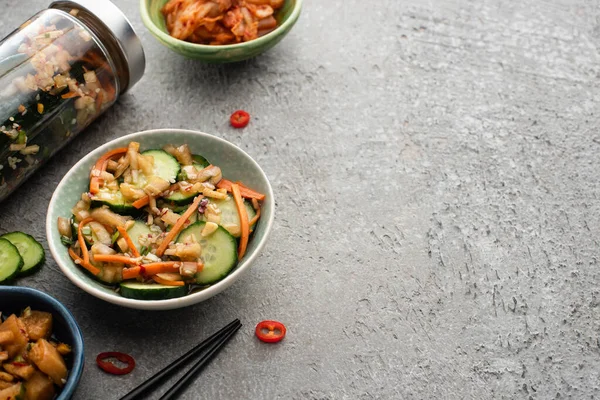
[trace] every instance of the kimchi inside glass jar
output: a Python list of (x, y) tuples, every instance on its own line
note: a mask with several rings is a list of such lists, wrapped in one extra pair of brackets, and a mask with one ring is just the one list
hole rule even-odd
[[(106, 44), (85, 24), (78, 17), (80, 10), (74, 8), (69, 12), (57, 9), (48, 9), (39, 13), (26, 22), (0, 43), (0, 117), (0, 202), (40, 165), (114, 103), (124, 88), (122, 76), (128, 75), (117, 69), (122, 66), (108, 50)], [(132, 83), (126, 80), (125, 85)]]

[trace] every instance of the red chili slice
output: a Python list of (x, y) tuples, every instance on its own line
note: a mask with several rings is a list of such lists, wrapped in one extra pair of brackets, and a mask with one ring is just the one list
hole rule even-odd
[(250, 120), (250, 116), (246, 111), (240, 110), (236, 110), (230, 117), (230, 121), (231, 125), (235, 128), (243, 128), (248, 125), (248, 124)]
[(255, 330), (255, 334), (261, 341), (269, 343), (273, 343), (281, 341), (285, 337), (286, 333), (286, 327), (281, 323), (277, 321), (270, 320), (266, 320), (258, 323)]
[[(118, 352), (103, 352), (98, 355), (96, 359), (97, 365), (103, 370), (108, 373), (115, 375), (124, 375), (130, 373), (134, 369), (135, 365), (135, 360), (129, 355), (124, 353)], [(115, 365), (110, 359), (115, 359), (127, 365), (123, 369)]]
[(25, 362), (12, 362), (12, 365), (16, 367), (24, 367), (29, 365), (31, 365)]

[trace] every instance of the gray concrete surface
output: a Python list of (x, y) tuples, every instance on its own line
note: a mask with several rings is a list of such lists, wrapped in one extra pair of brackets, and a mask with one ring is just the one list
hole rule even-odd
[[(19, 282), (54, 294), (74, 312), (85, 334), (87, 366), (75, 399), (117, 399), (177, 354), (237, 316), (246, 326), (182, 397), (188, 399), (366, 399), (435, 398), (511, 399), (590, 398), (600, 397), (600, 297), (599, 282), (600, 184), (600, 109), (600, 4), (594, 0), (512, 1), (500, 0), (379, 0), (307, 0), (302, 17), (289, 36), (277, 48), (254, 60), (237, 65), (209, 66), (180, 58), (157, 43), (141, 24), (136, 1), (116, 1), (139, 31), (149, 60), (144, 80), (0, 207), (0, 230), (27, 230), (43, 241), (46, 207), (57, 182), (79, 158), (102, 143), (126, 133), (163, 126), (204, 130), (236, 143), (258, 160), (272, 181), (278, 201), (272, 238), (253, 270), (229, 290), (205, 303), (179, 311), (152, 313), (133, 311), (106, 304), (78, 290), (60, 272), (50, 258), (41, 273)], [(139, 366), (131, 375), (120, 378), (103, 375), (93, 363), (96, 353), (121, 349), (135, 356)], [(288, 337), (274, 347), (256, 341), (252, 327), (262, 319), (279, 319), (288, 326)], [(0, 29), (3, 36), (47, 1), (31, 0), (26, 8), (4, 0)], [(229, 129), (226, 118), (235, 109), (246, 108), (254, 118), (245, 131)]]

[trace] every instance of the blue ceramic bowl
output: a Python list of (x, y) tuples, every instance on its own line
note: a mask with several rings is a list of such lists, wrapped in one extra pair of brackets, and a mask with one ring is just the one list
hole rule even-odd
[(49, 312), (53, 315), (53, 332), (58, 339), (72, 347), (72, 354), (67, 360), (67, 365), (69, 369), (69, 373), (66, 385), (61, 391), (56, 400), (65, 400), (70, 399), (75, 391), (84, 368), (84, 347), (82, 334), (79, 327), (71, 314), (62, 304), (52, 297), (40, 291), (31, 288), (23, 287), (4, 287), (0, 286), (0, 311), (5, 315), (18, 314), (25, 308), (29, 306), (34, 310)]

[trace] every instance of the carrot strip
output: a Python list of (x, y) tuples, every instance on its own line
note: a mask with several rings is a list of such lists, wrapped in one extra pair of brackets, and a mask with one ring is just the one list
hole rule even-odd
[(127, 256), (111, 254), (112, 255), (102, 254), (97, 254), (93, 256), (95, 260), (101, 262), (107, 262), (120, 263), (132, 265), (140, 265), (140, 261), (133, 258)]
[(94, 275), (98, 275), (100, 272), (100, 270), (94, 266), (90, 264), (85, 264), (82, 259), (78, 256), (72, 248), (69, 248), (68, 252), (73, 261), (77, 261), (76, 265), (77, 264), (80, 265), (86, 269), (91, 273)]
[(169, 261), (165, 262), (160, 262), (145, 264), (141, 266), (144, 268), (144, 274), (149, 276), (161, 273), (173, 272), (177, 272), (182, 263), (178, 261)]
[(256, 215), (249, 221), (249, 226), (251, 226), (255, 224), (258, 220), (260, 217), (261, 213), (261, 209), (259, 207), (256, 211)]
[(117, 227), (117, 228), (122, 237), (124, 238), (130, 250), (134, 257), (140, 257), (140, 254), (133, 242), (127, 231), (124, 227), (121, 226)]
[(157, 276), (153, 276), (152, 279), (157, 283), (167, 286), (185, 286), (185, 282), (183, 281), (172, 281), (164, 279), (163, 279)]
[[(101, 172), (106, 170), (106, 167), (108, 163), (108, 160), (117, 155), (119, 155), (127, 152), (127, 148), (118, 148), (107, 152), (98, 159), (92, 170), (96, 170)], [(90, 181), (90, 192), (93, 194), (98, 193), (100, 186), (103, 181), (101, 178), (95, 176), (91, 176)]]
[(249, 237), (249, 226), (248, 217), (243, 201), (238, 184), (232, 184), (231, 187), (239, 216), (240, 220), (241, 234), (240, 241), (238, 249), (238, 260), (241, 260), (244, 255), (245, 254)]
[(122, 273), (123, 280), (131, 279), (135, 279), (141, 275), (148, 276), (152, 276), (161, 273), (178, 272), (182, 262), (169, 261), (171, 262), (161, 262), (145, 264), (134, 267), (124, 269)]
[(171, 230), (169, 231), (159, 247), (156, 252), (157, 257), (162, 257), (162, 256), (169, 245), (171, 241), (173, 241), (178, 233), (180, 232), (183, 227), (185, 223), (197, 209), (203, 196), (199, 194), (194, 200), (194, 201), (181, 217), (177, 221)]
[(139, 267), (124, 268), (122, 272), (122, 279), (125, 280), (134, 279), (138, 277), (140, 275), (141, 267), (137, 266)]
[(62, 95), (61, 94), (61, 98), (66, 99), (75, 98), (73, 97), (78, 97), (81, 95), (77, 92), (69, 92)]
[(128, 149), (127, 147), (122, 147), (124, 148), (117, 148), (109, 151), (100, 157), (96, 163), (95, 166), (96, 169), (101, 170), (106, 160), (107, 161), (116, 155), (120, 155), (126, 153)]
[(85, 224), (89, 222), (94, 221), (94, 219), (90, 217), (88, 217), (81, 221), (78, 226), (78, 241), (81, 248), (81, 250), (83, 257), (83, 263), (85, 264), (89, 264), (89, 253), (82, 233), (82, 229)]
[(92, 177), (90, 180), (90, 193), (92, 193), (94, 194), (99, 192), (100, 188), (100, 179), (97, 177)]
[(139, 209), (149, 204), (149, 199), (150, 199), (148, 195), (146, 195), (146, 196), (139, 199), (132, 203), (133, 206), (137, 209)]
[[(264, 200), (266, 195), (255, 191), (249, 188), (238, 182), (239, 189), (242, 197), (250, 199), (254, 198), (260, 201)], [(215, 186), (220, 189), (225, 189), (229, 192), (232, 192), (232, 188), (233, 182), (226, 179), (220, 179), (222, 180)]]

